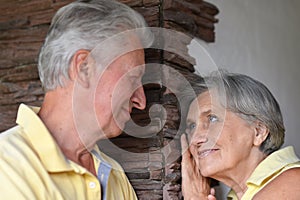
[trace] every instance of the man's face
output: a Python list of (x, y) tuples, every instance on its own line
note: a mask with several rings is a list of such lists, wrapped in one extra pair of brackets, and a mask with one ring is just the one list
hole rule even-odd
[(143, 50), (134, 50), (119, 57), (110, 64), (101, 76), (96, 87), (95, 100), (95, 110), (99, 126), (106, 136), (108, 138), (115, 137), (121, 134), (126, 122), (130, 119), (130, 114), (133, 108), (144, 109), (146, 105), (146, 100), (143, 88), (141, 82), (142, 77), (145, 71), (144, 52)]

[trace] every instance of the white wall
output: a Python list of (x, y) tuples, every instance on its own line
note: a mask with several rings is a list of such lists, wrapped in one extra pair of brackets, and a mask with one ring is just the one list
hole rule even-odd
[[(216, 25), (216, 42), (212, 44), (207, 44), (208, 51), (219, 68), (224, 68), (229, 71), (247, 74), (264, 83), (271, 91), (280, 104), (284, 119), (286, 130), (286, 136), (284, 146), (290, 145), (294, 146), (297, 154), (300, 155), (300, 11), (300, 0), (207, 0), (215, 5), (219, 8), (220, 12), (217, 17), (220, 21)], [(197, 59), (201, 64), (201, 56)]]

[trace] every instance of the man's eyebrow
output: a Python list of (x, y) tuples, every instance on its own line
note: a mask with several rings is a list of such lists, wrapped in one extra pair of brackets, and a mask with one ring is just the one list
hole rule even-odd
[(139, 70), (138, 74), (141, 76), (143, 76), (145, 73), (145, 71), (143, 70)]

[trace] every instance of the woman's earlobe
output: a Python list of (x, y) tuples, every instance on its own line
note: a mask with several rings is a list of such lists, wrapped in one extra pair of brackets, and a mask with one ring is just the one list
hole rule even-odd
[(255, 127), (254, 144), (255, 146), (259, 146), (265, 141), (269, 134), (269, 130), (266, 125), (260, 122), (256, 122)]

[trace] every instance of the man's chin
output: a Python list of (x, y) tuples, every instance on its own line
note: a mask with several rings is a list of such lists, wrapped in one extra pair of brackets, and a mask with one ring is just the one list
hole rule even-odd
[(117, 137), (122, 134), (122, 130), (120, 129), (123, 127), (119, 127), (117, 128), (112, 132), (110, 134), (106, 134), (106, 135), (108, 139), (112, 138)]

